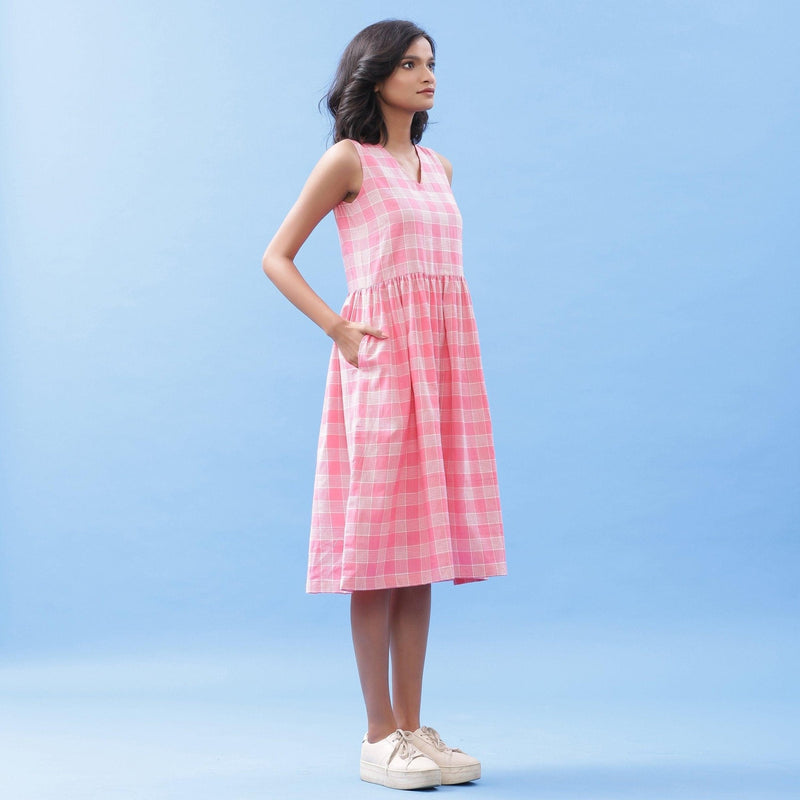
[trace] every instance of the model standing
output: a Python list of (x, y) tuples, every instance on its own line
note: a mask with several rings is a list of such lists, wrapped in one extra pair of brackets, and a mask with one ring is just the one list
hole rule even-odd
[[(436, 90), (433, 38), (409, 21), (386, 20), (364, 28), (345, 49), (326, 101), (334, 119), (334, 144), (323, 154), (263, 256), (263, 270), (283, 294), (333, 339), (325, 391), (313, 495), (307, 592), (350, 593), (353, 642), (369, 725), (361, 746), (361, 779), (396, 788), (414, 788), (464, 782), (480, 778), (480, 761), (444, 744), (434, 728), (420, 725), (422, 680), (430, 617), (432, 582), (450, 580), (458, 584), (506, 574), (504, 541), (492, 430), (474, 313), (462, 266), (461, 216), (451, 189), (452, 167), (446, 158), (420, 144)], [(301, 276), (292, 260), (317, 224), (332, 209), (336, 218), (349, 293), (339, 314), (326, 305)]]

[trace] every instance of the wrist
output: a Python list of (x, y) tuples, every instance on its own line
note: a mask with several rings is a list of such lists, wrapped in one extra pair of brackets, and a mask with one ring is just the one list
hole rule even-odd
[(339, 331), (348, 324), (348, 320), (337, 314), (325, 328), (325, 332), (330, 338), (335, 340)]

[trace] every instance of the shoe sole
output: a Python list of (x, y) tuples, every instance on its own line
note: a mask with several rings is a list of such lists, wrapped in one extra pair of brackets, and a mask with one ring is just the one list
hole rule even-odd
[(442, 775), (440, 769), (421, 770), (409, 772), (403, 772), (395, 770), (387, 770), (378, 765), (367, 762), (360, 761), (360, 777), (364, 781), (398, 789), (416, 789), (437, 786), (442, 784)]
[(441, 767), (442, 785), (450, 785), (463, 783), (480, 779), (481, 775), (481, 764), (467, 765), (459, 767)]

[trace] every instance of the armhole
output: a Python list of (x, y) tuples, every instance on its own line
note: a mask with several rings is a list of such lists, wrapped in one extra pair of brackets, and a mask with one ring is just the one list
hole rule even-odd
[(361, 143), (353, 139), (346, 140), (352, 143), (360, 162), (362, 175), (362, 182), (358, 193), (354, 199), (350, 202), (340, 201), (339, 205), (343, 207), (351, 207), (364, 195), (364, 186), (367, 179), (367, 171), (365, 161), (364, 152)]
[(449, 186), (451, 185), (444, 165), (437, 154), (429, 148), (419, 145), (416, 146), (426, 152), (429, 162), (433, 162), (445, 182)]

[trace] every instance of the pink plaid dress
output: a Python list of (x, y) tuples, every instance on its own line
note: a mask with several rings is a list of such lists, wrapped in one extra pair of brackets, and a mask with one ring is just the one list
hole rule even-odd
[(383, 146), (353, 142), (361, 158), (363, 186), (353, 203), (340, 202), (334, 209), (349, 292), (340, 313), (344, 318), (380, 328), (389, 338), (364, 335), (359, 343), (358, 368), (350, 364), (333, 343), (325, 390), (313, 493), (307, 593), (337, 593), (417, 585), (447, 580), (460, 584), (506, 574), (505, 548), (493, 438), (475, 317), (462, 266), (462, 220), (442, 164), (434, 152), (418, 145), (422, 182), (414, 181)]

